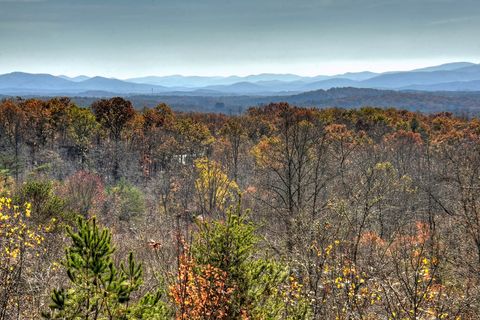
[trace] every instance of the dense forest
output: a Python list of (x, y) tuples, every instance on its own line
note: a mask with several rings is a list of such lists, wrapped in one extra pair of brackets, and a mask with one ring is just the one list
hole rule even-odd
[[(394, 107), (411, 111), (418, 111), (426, 113), (445, 112), (451, 112), (457, 115), (480, 115), (480, 109), (478, 103), (480, 96), (479, 91), (459, 92), (449, 92), (401, 91), (346, 87), (317, 90), (298, 93), (285, 92), (273, 95), (234, 94), (216, 93), (207, 91), (185, 92), (173, 92), (169, 94), (127, 95), (122, 97), (131, 101), (138, 108), (145, 106), (153, 108), (160, 102), (166, 103), (176, 111), (191, 112), (207, 112), (239, 115), (252, 106), (263, 106), (272, 103), (286, 102), (298, 106), (325, 108), (329, 107), (358, 108), (365, 106), (375, 106), (385, 108)], [(100, 98), (111, 98), (119, 94), (102, 91), (90, 91), (70, 97), (72, 101), (79, 105), (88, 106)], [(37, 98), (48, 101), (52, 97), (39, 97), (33, 96), (29, 98)]]
[(478, 319), (480, 304), (480, 120), (456, 117), (450, 113), (426, 114), (390, 108), (329, 109), (301, 108), (281, 102), (250, 108), (236, 117), (213, 113), (175, 112), (166, 104), (140, 110), (122, 97), (94, 101), (89, 108), (79, 107), (68, 98), (38, 99), (5, 99), (0, 104), (0, 319), (293, 319)]

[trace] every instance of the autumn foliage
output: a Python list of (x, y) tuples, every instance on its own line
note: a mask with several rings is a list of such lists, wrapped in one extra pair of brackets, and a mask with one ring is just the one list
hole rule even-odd
[(195, 320), (202, 319), (227, 319), (229, 304), (232, 294), (235, 289), (227, 287), (227, 273), (211, 265), (198, 265), (190, 254), (188, 246), (184, 246), (182, 255), (179, 258), (179, 266), (177, 282), (170, 288), (170, 293), (177, 307), (176, 318), (182, 320), (191, 319)]
[(326, 319), (477, 319), (480, 311), (480, 119), (449, 113), (427, 114), (403, 110), (368, 107), (357, 109), (296, 107), (282, 102), (253, 107), (238, 115), (179, 112), (160, 102), (154, 109), (135, 106), (123, 97), (101, 99), (89, 106), (76, 106), (69, 98), (35, 99), (9, 98), (0, 102), (0, 320), (41, 317), (105, 319)]

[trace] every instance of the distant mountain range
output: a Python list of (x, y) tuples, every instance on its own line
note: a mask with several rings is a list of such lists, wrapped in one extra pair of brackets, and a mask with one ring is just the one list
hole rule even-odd
[(120, 94), (135, 93), (149, 93), (153, 90), (159, 92), (170, 91), (165, 88), (160, 86), (155, 86), (148, 84), (140, 84), (114, 79), (99, 77), (87, 78), (83, 80), (76, 78), (68, 80), (63, 76), (55, 76), (47, 74), (33, 74), (17, 72), (0, 75), (0, 94), (31, 95), (58, 95), (60, 94), (65, 95), (76, 94), (87, 91), (102, 91)]
[(86, 95), (101, 96), (143, 94), (160, 95), (200, 95), (207, 96), (240, 95), (270, 96), (275, 95), (284, 96), (297, 94), (310, 91), (343, 87), (398, 90), (427, 91), (480, 91), (480, 65), (468, 62), (457, 62), (408, 71), (379, 73), (367, 72), (348, 73), (331, 76), (322, 75), (311, 77), (304, 77), (292, 74), (263, 74), (246, 76), (212, 77), (174, 75), (161, 77), (153, 76), (121, 80), (112, 78), (79, 76), (75, 77), (55, 76), (48, 74), (32, 74), (20, 72), (16, 72), (0, 75), (0, 94), (7, 95), (66, 95), (71, 96)]

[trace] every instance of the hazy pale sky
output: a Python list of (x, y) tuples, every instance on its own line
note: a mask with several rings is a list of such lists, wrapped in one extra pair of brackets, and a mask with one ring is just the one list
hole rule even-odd
[(267, 72), (278, 73), (294, 73), (304, 75), (330, 74), (367, 70), (375, 71), (402, 70), (454, 61), (480, 62), (480, 0), (211, 0), (0, 0), (0, 73), (16, 71), (73, 75), (99, 75), (123, 78), (135, 76), (180, 74), (189, 75), (243, 75)]

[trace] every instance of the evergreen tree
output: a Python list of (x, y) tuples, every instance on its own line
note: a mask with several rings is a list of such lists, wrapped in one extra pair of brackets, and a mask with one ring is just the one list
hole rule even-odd
[(122, 263), (118, 269), (114, 264), (112, 257), (115, 250), (111, 242), (111, 234), (108, 229), (99, 229), (94, 218), (89, 221), (78, 218), (78, 231), (74, 231), (68, 227), (67, 231), (72, 241), (71, 245), (67, 248), (64, 264), (70, 283), (70, 288), (54, 289), (51, 298), (50, 311), (43, 314), (46, 319), (126, 319), (131, 318), (166, 319), (168, 313), (166, 308), (160, 301), (161, 297), (160, 293), (146, 295), (135, 304), (131, 304), (131, 294), (138, 289), (142, 282), (142, 265), (136, 263), (131, 252), (126, 263)]
[(226, 210), (226, 220), (199, 223), (200, 231), (196, 236), (192, 246), (192, 251), (195, 259), (200, 265), (212, 266), (226, 273), (226, 287), (234, 289), (225, 319), (309, 319), (308, 304), (302, 297), (301, 287), (287, 266), (272, 259), (257, 256), (259, 238), (255, 235), (256, 227), (248, 220), (249, 212), (243, 212), (239, 204)]

